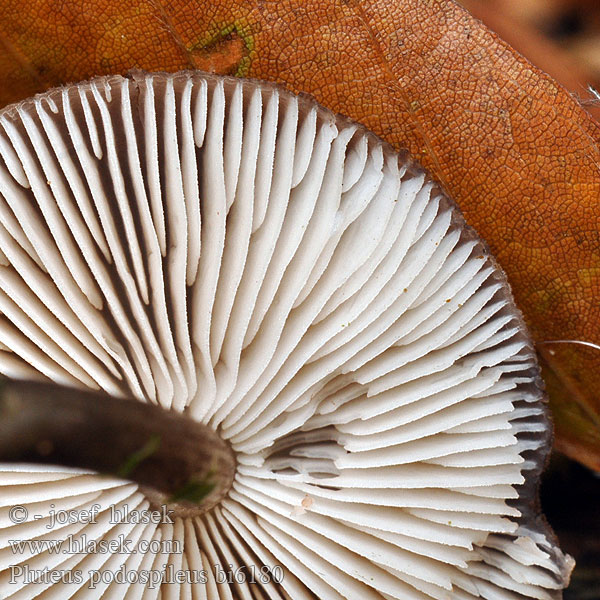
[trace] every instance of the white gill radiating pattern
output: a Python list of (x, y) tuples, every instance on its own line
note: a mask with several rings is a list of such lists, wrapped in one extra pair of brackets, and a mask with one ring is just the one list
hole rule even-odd
[[(544, 534), (534, 529), (535, 515), (530, 505), (548, 434), (535, 357), (500, 271), (450, 203), (419, 169), (360, 127), (273, 86), (189, 73), (101, 79), (55, 91), (0, 112), (0, 372), (10, 377), (45, 380), (134, 397), (188, 414), (218, 429), (237, 452), (238, 468), (234, 486), (223, 503), (205, 515), (160, 524), (111, 522), (111, 510), (144, 510), (150, 504), (134, 484), (71, 469), (3, 466), (0, 475), (0, 594), (1, 598), (206, 599), (474, 599), (558, 599), (570, 563)], [(96, 505), (97, 522), (51, 523), (51, 510), (88, 510)], [(76, 543), (122, 540), (121, 552), (75, 552)], [(218, 571), (240, 570), (257, 583), (219, 584)], [(59, 583), (48, 576), (27, 583), (25, 568), (64, 575)], [(21, 523), (9, 509), (17, 505), (28, 508)], [(14, 540), (36, 541), (15, 549)], [(178, 571), (184, 580), (168, 583)], [(260, 577), (270, 566), (273, 578)]]

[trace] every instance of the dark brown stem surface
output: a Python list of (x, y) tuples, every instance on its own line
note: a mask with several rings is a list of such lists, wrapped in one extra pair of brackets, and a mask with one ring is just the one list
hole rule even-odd
[(145, 487), (154, 503), (172, 503), (185, 510), (207, 509), (217, 503), (231, 487), (235, 471), (235, 457), (229, 445), (212, 429), (185, 416), (134, 400), (117, 398), (102, 393), (88, 392), (52, 384), (5, 380), (0, 383), (0, 461), (50, 464), (88, 469), (134, 481)]

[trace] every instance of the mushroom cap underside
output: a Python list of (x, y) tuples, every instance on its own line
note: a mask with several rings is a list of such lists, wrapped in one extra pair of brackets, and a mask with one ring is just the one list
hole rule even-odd
[[(502, 272), (455, 206), (420, 167), (357, 124), (272, 84), (192, 72), (104, 77), (48, 92), (0, 111), (0, 372), (10, 378), (46, 381), (133, 398), (184, 414), (212, 427), (236, 454), (237, 472), (226, 498), (209, 511), (161, 523), (114, 522), (115, 514), (149, 511), (151, 501), (134, 483), (81, 470), (29, 465), (4, 465), (0, 471), (0, 594), (7, 598), (156, 598), (159, 590), (163, 598), (484, 599), (559, 599), (572, 565), (537, 512), (537, 481), (552, 437), (535, 352)], [(96, 522), (51, 523), (51, 511), (82, 513), (98, 506)], [(92, 543), (86, 552), (68, 552), (80, 541), (130, 540), (121, 552), (102, 552)], [(9, 507), (27, 507), (27, 518), (15, 521)], [(27, 580), (27, 570), (62, 574)], [(14, 540), (40, 541), (15, 549)]]

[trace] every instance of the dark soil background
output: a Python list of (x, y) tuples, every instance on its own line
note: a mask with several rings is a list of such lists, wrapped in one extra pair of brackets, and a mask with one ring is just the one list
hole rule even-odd
[(564, 593), (564, 600), (600, 600), (600, 474), (593, 473), (585, 467), (559, 454), (553, 454), (550, 465), (543, 479), (541, 494), (542, 507), (547, 518), (559, 539), (561, 548), (575, 558), (577, 564), (573, 573), (570, 586)]

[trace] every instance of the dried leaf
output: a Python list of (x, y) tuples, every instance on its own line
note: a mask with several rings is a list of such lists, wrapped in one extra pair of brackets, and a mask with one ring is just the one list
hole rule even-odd
[(600, 470), (600, 350), (577, 343), (547, 343), (556, 340), (600, 341), (600, 235), (598, 202), (600, 195), (599, 126), (562, 87), (528, 63), (450, 0), (257, 0), (112, 2), (105, 0), (93, 3), (1, 0), (0, 39), (4, 51), (0, 56), (0, 104), (12, 102), (57, 84), (130, 69), (167, 70), (198, 68), (281, 81), (293, 90), (311, 93), (323, 104), (362, 122), (397, 147), (405, 146), (430, 169), (462, 207), (469, 222), (486, 238), (509, 276), (517, 300), (540, 346), (557, 422), (557, 447)]

